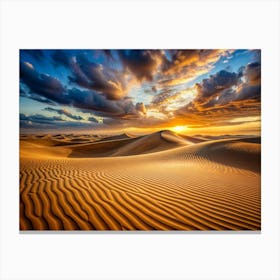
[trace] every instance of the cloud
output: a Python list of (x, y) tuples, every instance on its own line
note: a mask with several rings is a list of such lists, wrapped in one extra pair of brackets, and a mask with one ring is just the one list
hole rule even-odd
[(124, 68), (130, 71), (136, 77), (138, 81), (145, 81), (143, 80), (152, 81), (153, 77), (161, 63), (164, 56), (164, 52), (160, 50), (119, 50), (118, 52), (119, 56)]
[(50, 112), (55, 112), (61, 115), (64, 115), (74, 120), (83, 120), (83, 119), (81, 116), (77, 116), (70, 113), (68, 110), (64, 109), (56, 109), (51, 107), (47, 107), (43, 109)]
[(161, 90), (160, 93), (159, 93), (154, 96), (153, 97), (150, 105), (154, 107), (160, 107), (163, 103), (167, 103), (170, 98), (172, 101), (173, 96), (177, 95), (177, 92), (167, 88), (168, 89)]
[(259, 63), (260, 65), (261, 61), (261, 50), (259, 49), (253, 49), (255, 50), (251, 50), (251, 52), (253, 55), (254, 61)]
[(28, 92), (24, 89), (22, 88), (24, 87), (20, 86), (20, 97), (23, 97), (31, 99), (39, 102), (44, 103), (51, 105), (55, 105), (56, 103), (46, 98), (42, 97), (39, 95), (32, 93)]
[[(22, 59), (33, 57), (30, 61), (35, 63), (34, 65), (26, 61), (20, 63), (20, 96), (31, 99), (47, 104), (45, 110), (70, 118), (73, 122), (56, 119), (44, 119), (38, 113), (20, 121), (26, 124), (30, 123), (37, 124), (64, 126), (67, 122), (71, 126), (84, 123), (102, 126), (94, 116), (104, 118), (104, 124), (123, 127), (128, 126), (138, 127), (184, 123), (188, 122), (194, 125), (209, 125), (215, 123), (225, 123), (233, 116), (242, 116), (255, 115), (260, 114), (261, 86), (260, 50), (247, 51), (247, 54), (239, 52), (239, 55), (247, 55), (251, 60), (254, 53), (255, 61), (234, 72), (231, 67), (231, 63), (238, 55), (238, 51), (226, 50), (100, 50), (93, 51), (61, 50), (49, 50), (39, 53), (26, 51)], [(84, 119), (79, 114), (74, 115), (66, 109), (57, 109), (58, 104), (62, 107), (72, 107), (79, 111), (94, 114), (83, 122), (78, 122)], [(43, 69), (48, 69), (52, 76), (40, 72), (33, 66), (38, 64), (34, 59), (44, 59)], [(219, 60), (218, 68), (225, 66), (221, 71), (214, 72), (215, 66)], [(59, 77), (64, 74), (64, 79), (58, 80), (55, 76)], [(198, 79), (201, 75), (205, 75), (202, 81)], [(209, 71), (216, 74), (208, 75)]]
[(107, 67), (106, 69), (100, 64), (89, 61), (85, 55), (81, 54), (76, 56), (73, 63), (71, 64), (72, 74), (69, 78), (70, 82), (78, 85), (84, 88), (94, 90), (105, 96), (108, 99), (113, 100), (117, 100), (123, 98), (127, 93), (126, 83), (123, 77), (122, 73), (113, 69)]
[(236, 100), (253, 100), (260, 101), (261, 97), (261, 66), (259, 62), (252, 62), (254, 63), (250, 63), (245, 67), (244, 71), (244, 74), (245, 82), (241, 84), (239, 88), (238, 87), (236, 91), (237, 95)]
[(113, 56), (112, 51), (108, 49), (103, 50), (104, 53), (106, 58), (109, 60), (111, 60), (115, 61), (114, 57)]
[(36, 114), (28, 116), (22, 113), (20, 115), (20, 121), (22, 122), (32, 123), (32, 122), (36, 123), (49, 124), (53, 124), (55, 122), (63, 122), (64, 120), (60, 117), (52, 116), (54, 117), (48, 117), (40, 114)]
[[(32, 64), (26, 62), (22, 62), (20, 67), (21, 87), (21, 96), (25, 97), (44, 103), (51, 105), (65, 105), (72, 106), (79, 109), (85, 109), (89, 111), (97, 112), (102, 116), (122, 118), (135, 118), (140, 116), (144, 112), (143, 106), (136, 105), (137, 107), (133, 104), (132, 99), (125, 96), (119, 96), (116, 98), (108, 98), (111, 96), (116, 95), (118, 90), (116, 86), (118, 82), (114, 83), (113, 79), (108, 78), (111, 74), (104, 75), (101, 65), (90, 63), (86, 60), (81, 69), (76, 63), (74, 69), (77, 65), (77, 72), (85, 82), (91, 84), (89, 87), (95, 88), (99, 90), (80, 90), (76, 88), (68, 89), (61, 84), (59, 80), (48, 75), (42, 74), (36, 71)], [(68, 111), (56, 111), (57, 113), (66, 115), (72, 119), (79, 120), (79, 116), (71, 116)], [(77, 82), (79, 84), (84, 86), (83, 82)], [(28, 92), (23, 88), (25, 87), (30, 91)], [(104, 90), (103, 94), (99, 91)], [(84, 77), (86, 72), (86, 78)]]
[[(36, 94), (52, 101), (62, 104), (68, 104), (69, 100), (65, 96), (66, 91), (65, 87), (61, 84), (59, 80), (46, 74), (43, 74), (36, 71), (32, 64), (25, 62), (20, 62), (20, 78), (21, 82), (25, 84), (33, 95)], [(34, 100), (34, 95), (33, 98)]]
[(71, 101), (72, 106), (77, 108), (86, 110), (89, 112), (94, 112), (100, 116), (122, 118), (135, 118), (140, 116), (142, 112), (140, 107), (136, 108), (136, 107), (133, 103), (131, 98), (125, 97), (119, 100), (108, 100), (105, 96), (98, 93), (94, 91), (89, 91), (81, 90), (74, 88), (68, 91), (68, 96)]
[(157, 87), (156, 86), (152, 86), (152, 88), (151, 88), (154, 93), (157, 93)]
[(45, 57), (44, 52), (42, 50), (36, 49), (29, 49), (27, 50), (21, 50), (21, 53), (24, 53), (28, 55), (38, 61), (42, 61)]
[(92, 117), (88, 117), (88, 121), (96, 123), (100, 123), (99, 122), (96, 118)]
[(195, 96), (196, 91), (195, 93), (194, 87), (189, 87), (189, 88), (181, 90), (166, 89), (161, 90), (160, 93), (154, 96), (151, 102), (147, 107), (149, 109), (156, 109), (160, 112), (165, 114), (169, 116), (172, 115), (173, 111), (174, 111), (188, 104), (193, 100)]
[(163, 64), (161, 68), (164, 75), (164, 79), (160, 82), (161, 86), (172, 86), (184, 83), (191, 81), (199, 76), (204, 74), (208, 72), (219, 59), (227, 55), (233, 51), (230, 50), (172, 50), (169, 52), (171, 57), (170, 60), (165, 59)]
[(144, 114), (146, 114), (146, 108), (144, 104), (145, 103), (140, 102), (142, 103), (137, 103), (135, 107), (136, 107), (136, 110), (143, 113)]
[(23, 97), (28, 97), (28, 95), (24, 88), (20, 85), (20, 96)]
[(49, 130), (53, 130), (57, 131), (57, 129), (60, 129), (60, 131), (72, 129), (74, 128), (90, 130), (98, 127), (98, 124), (92, 122), (91, 124), (78, 121), (66, 121), (59, 117), (53, 116), (55, 117), (47, 117), (39, 114), (27, 115), (21, 113), (20, 116), (20, 128), (24, 130), (30, 131), (37, 131), (41, 130), (44, 131)]
[(71, 63), (73, 63), (73, 59), (72, 56), (69, 55), (69, 53), (63, 50), (54, 50), (54, 51), (51, 56), (53, 65), (56, 67), (61, 66), (63, 66), (68, 69), (71, 67)]
[(247, 83), (251, 85), (260, 85), (261, 75), (261, 66), (259, 62), (252, 62), (254, 63), (249, 63), (245, 68), (245, 72), (244, 74), (247, 80)]
[(203, 102), (207, 100), (207, 99), (217, 95), (218, 94), (222, 91), (235, 85), (238, 83), (240, 76), (239, 74), (233, 72), (229, 72), (225, 70), (222, 70), (213, 75), (206, 79), (203, 79), (201, 83), (196, 84), (197, 91), (198, 95), (197, 94), (196, 102)]
[(261, 95), (260, 96), (261, 90), (261, 86), (259, 85), (252, 85), (245, 84), (237, 91), (237, 95), (235, 100), (256, 100), (260, 101)]
[(50, 105), (56, 105), (57, 103), (58, 102), (54, 102), (49, 99), (48, 99), (44, 97), (42, 97), (36, 94), (28, 93), (26, 97), (28, 97), (30, 99), (40, 102), (40, 103), (44, 103)]
[(197, 95), (195, 99), (186, 106), (177, 110), (174, 113), (177, 118), (186, 118), (195, 123), (212, 124), (222, 120), (222, 121), (227, 120), (235, 116), (252, 116), (260, 114), (261, 87), (260, 83), (261, 71), (259, 63), (252, 63), (247, 65), (243, 70), (236, 73), (223, 70), (218, 72), (196, 85)]
[[(83, 53), (74, 56), (70, 52), (59, 50), (54, 50), (51, 56), (55, 66), (62, 65), (70, 71), (69, 81), (79, 86), (82, 90), (75, 88), (66, 88), (55, 78), (44, 74), (38, 73), (30, 63), (24, 61), (21, 65), (21, 80), (24, 85), (29, 88), (30, 93), (26, 96), (37, 101), (50, 104), (66, 105), (96, 113), (100, 116), (107, 117), (112, 117), (122, 119), (138, 119), (143, 117), (147, 111), (145, 105), (141, 102), (134, 104), (132, 99), (127, 96), (129, 87), (129, 82), (135, 77), (140, 82), (151, 81), (156, 74), (159, 79), (158, 85), (151, 85), (151, 94), (159, 92), (153, 99), (151, 105), (155, 108), (168, 103), (176, 100), (179, 102), (182, 98), (182, 93), (172, 90), (168, 93), (169, 86), (164, 85), (164, 94), (161, 85), (161, 81), (164, 77), (158, 71), (164, 68), (163, 72), (170, 74), (171, 70), (188, 67), (189, 75), (194, 76), (197, 66), (205, 66), (204, 63), (213, 62), (221, 52), (205, 50), (203, 51), (172, 51), (150, 50), (132, 50), (128, 51), (120, 50), (118, 54), (124, 69), (118, 70), (90, 61), (88, 56)], [(56, 109), (56, 113), (66, 115), (73, 119), (78, 120), (79, 116), (71, 116), (69, 112), (63, 112)], [(113, 55), (111, 51), (104, 51), (107, 56)], [(171, 55), (171, 60), (168, 60), (166, 54), (168, 51)], [(177, 81), (171, 77), (172, 82)], [(198, 57), (204, 62), (198, 61)], [(188, 65), (192, 63), (192, 68)]]
[(176, 50), (172, 52), (172, 54), (171, 61), (167, 60), (164, 62), (166, 62), (162, 70), (166, 73), (173, 73), (178, 71), (179, 69), (188, 70), (188, 68), (195, 68), (208, 65), (217, 62), (220, 58), (224, 56), (230, 52), (229, 50), (212, 50), (206, 49), (208, 50)]

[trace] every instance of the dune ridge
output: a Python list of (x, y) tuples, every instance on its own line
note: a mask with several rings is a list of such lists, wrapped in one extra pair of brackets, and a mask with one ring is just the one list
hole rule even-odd
[[(203, 142), (184, 138), (168, 131), (162, 131), (154, 134), (134, 138), (109, 140), (102, 142), (61, 146), (54, 146), (52, 142), (21, 141), (20, 177), (20, 230), (26, 230), (220, 230), (261, 230), (260, 155), (260, 138), (229, 139), (212, 140)], [(102, 158), (94, 155), (98, 150)], [(110, 151), (108, 157), (103, 156), (106, 151)], [(47, 141), (53, 138), (47, 137)]]

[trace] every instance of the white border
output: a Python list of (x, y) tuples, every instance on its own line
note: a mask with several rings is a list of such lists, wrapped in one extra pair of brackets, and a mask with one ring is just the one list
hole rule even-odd
[[(144, 1), (140, 2), (112, 1), (7, 1), (1, 1), (1, 112), (0, 154), (1, 166), (1, 247), (1, 279), (250, 279), (279, 279), (279, 232), (279, 182), (279, 76), (279, 1)], [(262, 234), (55, 234), (19, 234), (18, 227), (18, 52), (19, 48), (262, 48), (262, 208)]]

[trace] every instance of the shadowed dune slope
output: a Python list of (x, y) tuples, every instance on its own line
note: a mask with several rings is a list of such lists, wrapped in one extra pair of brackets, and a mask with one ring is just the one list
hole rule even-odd
[(194, 156), (208, 161), (215, 162), (220, 164), (234, 167), (249, 170), (260, 173), (261, 163), (261, 153), (260, 136), (255, 138), (230, 139), (209, 141), (193, 145), (172, 150), (172, 152), (170, 151), (162, 152), (162, 158), (175, 158), (183, 156), (187, 158)]
[(218, 141), (213, 143), (209, 143), (196, 152), (197, 156), (202, 156), (209, 159), (209, 160), (239, 168), (245, 169), (260, 173), (261, 169), (261, 151), (260, 138), (247, 138), (249, 139), (224, 140)]
[(21, 142), (24, 142), (37, 145), (40, 146), (57, 146), (62, 145), (66, 142), (61, 141), (61, 139), (57, 139), (53, 137), (43, 138), (44, 137), (40, 138), (29, 137), (21, 140)]

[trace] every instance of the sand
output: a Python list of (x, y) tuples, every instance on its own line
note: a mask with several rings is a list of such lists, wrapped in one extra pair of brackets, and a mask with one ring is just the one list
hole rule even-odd
[(109, 138), (67, 135), (23, 136), (20, 142), (20, 230), (261, 230), (260, 146), (260, 138), (240, 138), (212, 139), (205, 137), (185, 137), (169, 131), (162, 131), (152, 134), (133, 138), (124, 136)]

